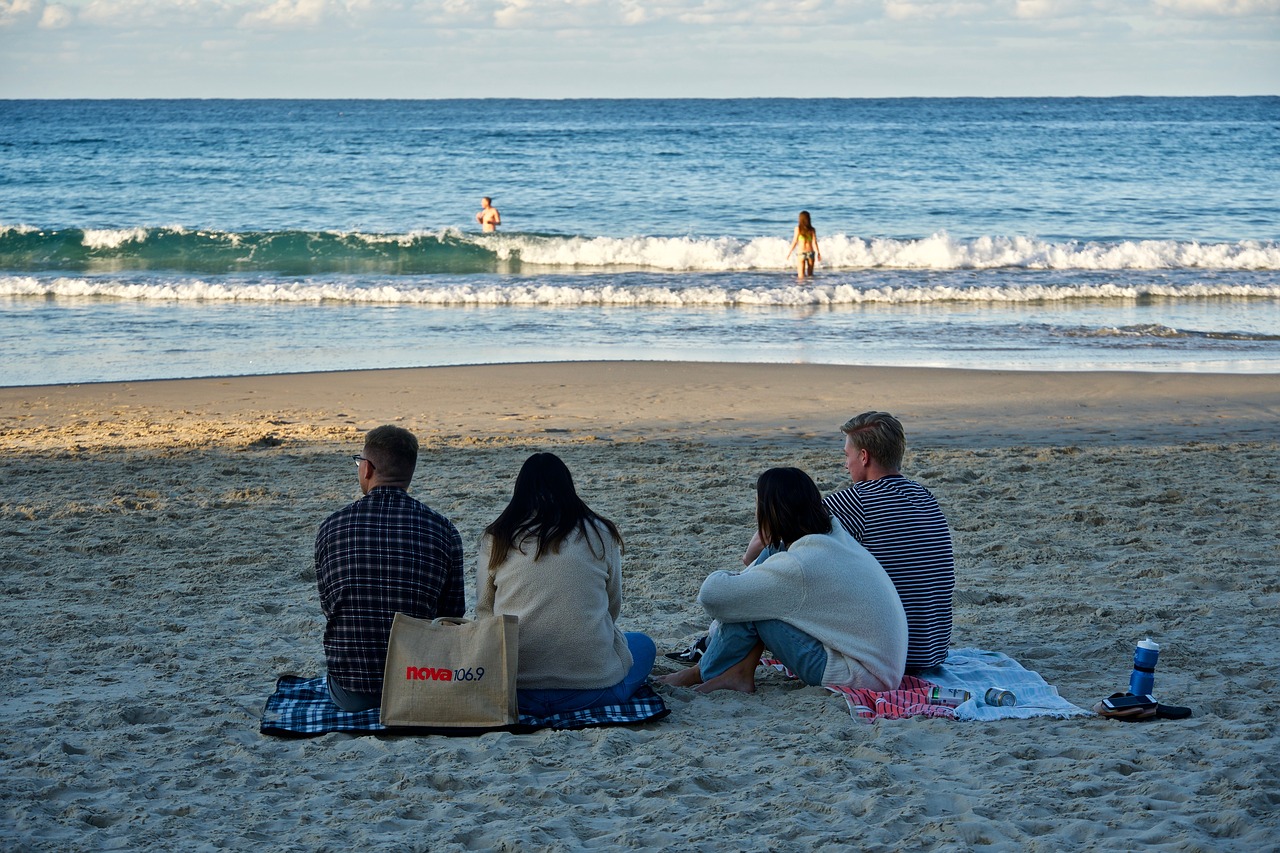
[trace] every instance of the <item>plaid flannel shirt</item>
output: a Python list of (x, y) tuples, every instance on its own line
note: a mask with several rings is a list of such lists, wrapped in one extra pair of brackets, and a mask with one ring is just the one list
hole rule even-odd
[(315, 569), (322, 610), (327, 618), (324, 641), (329, 676), (347, 691), (371, 694), (381, 693), (387, 641), (395, 612), (426, 619), (464, 615), (463, 552), (460, 534), (448, 519), (396, 488), (377, 487), (360, 500), (331, 515), (321, 526), (315, 542)]

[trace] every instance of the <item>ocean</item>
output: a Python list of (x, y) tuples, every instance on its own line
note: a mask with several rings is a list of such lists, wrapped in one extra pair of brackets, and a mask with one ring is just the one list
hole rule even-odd
[[(706, 360), (1018, 369), (1276, 373), (1280, 365), (1280, 97), (1235, 98), (722, 100), (0, 101), (0, 386), (548, 360)], [(785, 253), (801, 208), (812, 213), (823, 256), (814, 278), (800, 284)], [(474, 220), (482, 196), (491, 196), (503, 219), (498, 233), (482, 234)]]

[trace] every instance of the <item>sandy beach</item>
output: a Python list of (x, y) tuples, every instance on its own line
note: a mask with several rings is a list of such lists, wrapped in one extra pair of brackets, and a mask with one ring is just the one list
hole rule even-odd
[[(1280, 800), (1280, 622), (1280, 375), (1049, 373), (779, 365), (602, 362), (444, 368), (0, 389), (0, 642), (5, 647), (0, 847), (17, 850), (567, 850), (612, 848), (702, 850), (1079, 850), (1274, 851)], [(395, 422), (416, 432), (424, 445), (413, 494), (453, 518), (469, 550), (506, 501), (518, 466), (532, 450), (554, 449), (573, 469), (582, 496), (625, 536), (623, 629), (648, 631), (663, 652), (684, 646), (707, 621), (693, 598), (708, 572), (735, 566), (753, 527), (753, 478), (770, 465), (799, 465), (826, 491), (845, 485), (838, 424), (868, 408), (899, 414), (909, 433), (904, 473), (933, 489), (954, 527), (958, 577), (953, 645), (1006, 652), (1083, 707), (1126, 687), (1135, 642), (1149, 635), (1163, 645), (1155, 686), (1161, 701), (1192, 708), (1192, 719), (1129, 724), (1096, 718), (969, 723), (923, 719), (858, 723), (838, 696), (765, 674), (755, 696), (658, 688), (673, 714), (650, 726), (466, 738), (347, 737), (283, 740), (259, 734), (261, 708), (280, 673), (323, 673), (322, 624), (310, 555), (316, 526), (358, 494), (350, 457), (370, 427)]]

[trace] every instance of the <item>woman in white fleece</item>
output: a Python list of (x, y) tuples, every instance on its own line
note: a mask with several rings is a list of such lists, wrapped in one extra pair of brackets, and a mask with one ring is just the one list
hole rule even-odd
[(757, 521), (762, 542), (781, 551), (743, 571), (717, 571), (704, 580), (698, 599), (709, 615), (721, 621), (698, 665), (659, 679), (674, 686), (695, 686), (700, 693), (726, 689), (755, 692), (754, 672), (765, 647), (808, 685), (828, 684), (883, 691), (897, 688), (904, 673), (907, 643), (907, 623), (901, 601), (888, 575), (873, 556), (826, 513), (819, 490), (807, 474), (796, 468), (776, 468), (766, 471), (757, 481)]
[(621, 536), (613, 523), (592, 511), (576, 492), (570, 472), (561, 459), (552, 453), (536, 453), (526, 460), (517, 478), (511, 502), (484, 533), (478, 569), (477, 616), (512, 614), (519, 618), (517, 693), (520, 713), (539, 716), (579, 710), (628, 700), (647, 679), (657, 653), (653, 640), (641, 633), (622, 633), (615, 625), (621, 606)]

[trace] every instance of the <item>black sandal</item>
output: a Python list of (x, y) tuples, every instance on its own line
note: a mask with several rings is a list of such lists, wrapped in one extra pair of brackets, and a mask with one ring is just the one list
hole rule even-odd
[(674, 661), (690, 666), (698, 663), (706, 650), (709, 637), (705, 636), (698, 640), (691, 646), (684, 650), (679, 652), (665, 653), (665, 657)]
[[(1151, 719), (1185, 719), (1192, 716), (1191, 708), (1156, 703), (1139, 705), (1118, 709), (1108, 708), (1102, 701), (1094, 706), (1093, 710), (1100, 715), (1108, 718), (1129, 721), (1135, 721)], [(1132, 695), (1128, 693), (1116, 693), (1107, 698), (1116, 699)]]

